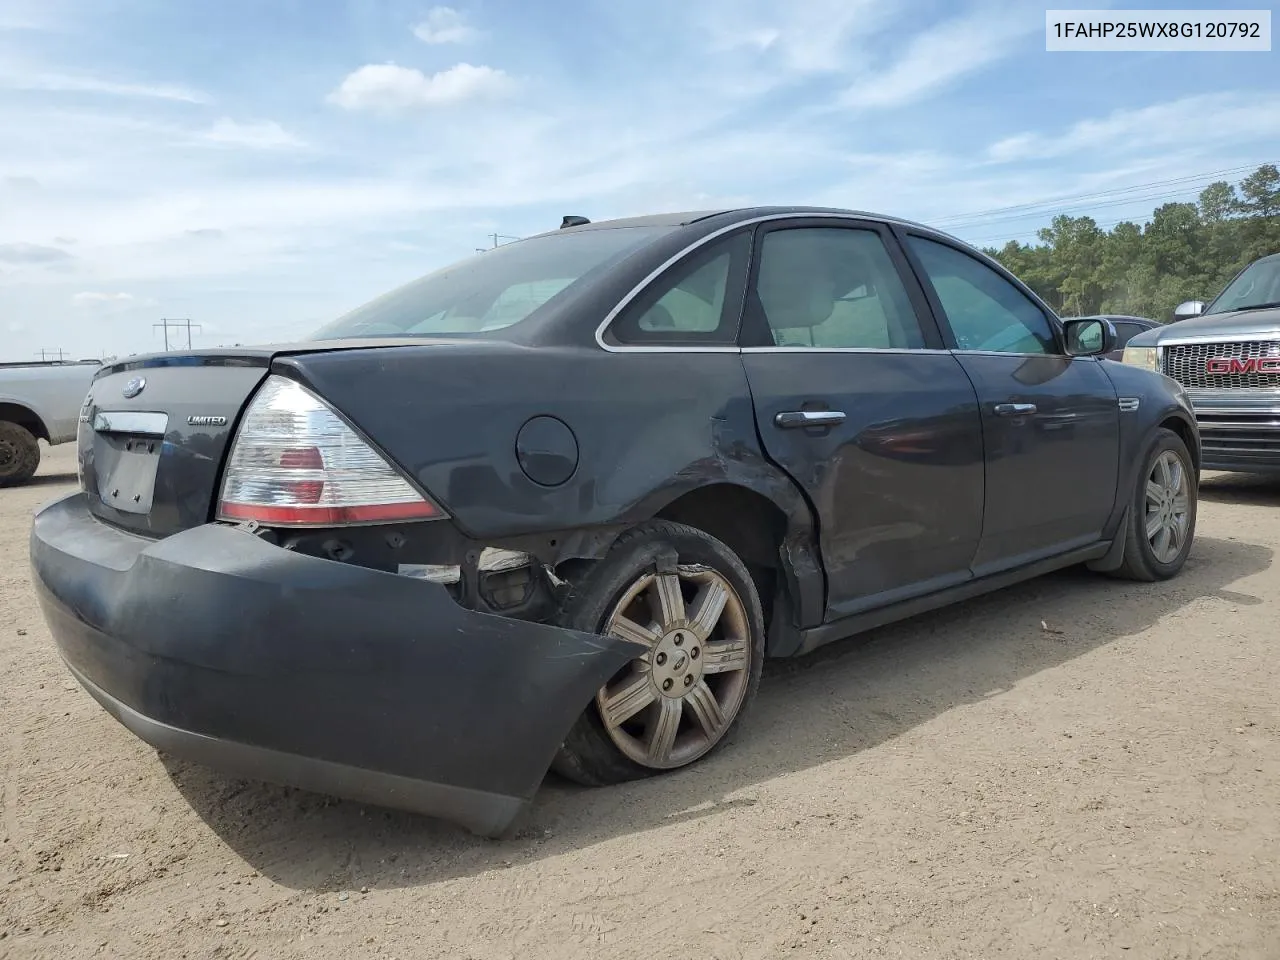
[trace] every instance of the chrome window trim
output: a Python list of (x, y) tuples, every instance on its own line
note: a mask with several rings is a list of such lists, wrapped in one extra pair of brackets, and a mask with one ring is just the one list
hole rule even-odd
[(952, 352), (945, 349), (920, 347), (916, 348), (905, 347), (899, 348), (843, 347), (812, 347), (801, 345), (790, 345), (786, 346), (757, 346), (740, 348), (742, 353), (855, 353), (878, 354), (946, 354)]
[(1078, 356), (1062, 353), (1037, 352), (1032, 353), (978, 350), (956, 348), (958, 349), (948, 351), (959, 356), (1014, 357), (1028, 359), (1042, 358), (1075, 361), (1095, 361), (1099, 360), (1099, 355), (1086, 355)]
[(652, 271), (616, 303), (596, 329), (595, 340), (600, 348), (611, 353), (636, 352), (660, 353), (719, 352), (739, 352), (747, 350), (779, 348), (744, 348), (737, 345), (610, 345), (603, 340), (605, 331), (627, 306), (663, 273), (697, 249), (733, 231), (762, 223), (786, 220), (844, 220), (883, 225), (891, 224), (939, 233), (927, 226), (881, 215), (849, 213), (833, 213), (813, 211), (771, 214), (744, 219), (716, 230), (687, 245)]

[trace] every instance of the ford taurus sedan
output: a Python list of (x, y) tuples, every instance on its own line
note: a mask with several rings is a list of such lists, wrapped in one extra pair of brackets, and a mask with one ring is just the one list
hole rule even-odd
[(506, 832), (551, 767), (584, 784), (603, 785), (686, 767), (708, 757), (740, 723), (756, 691), (764, 658), (798, 656), (838, 638), (1071, 565), (1150, 582), (1180, 571), (1194, 538), (1201, 443), (1184, 391), (1160, 374), (1098, 359), (1116, 344), (1109, 320), (1062, 321), (1018, 279), (961, 242), (920, 225), (865, 213), (809, 208), (756, 208), (589, 223), (584, 218), (442, 269), (355, 310), (295, 345), (136, 357), (104, 367), (93, 383), (78, 425), (81, 489), (37, 514), (30, 539), (35, 589), (67, 667), (108, 712), (155, 747), (229, 772), (444, 817), (485, 835)]

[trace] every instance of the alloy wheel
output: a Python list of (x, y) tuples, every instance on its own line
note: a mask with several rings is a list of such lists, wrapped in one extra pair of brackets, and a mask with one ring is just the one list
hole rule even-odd
[(596, 704), (608, 736), (623, 754), (640, 765), (654, 769), (672, 769), (695, 761), (721, 740), (738, 714), (748, 687), (753, 653), (748, 614), (742, 601), (727, 579), (709, 566), (681, 564), (674, 573), (652, 573), (641, 576), (622, 595), (607, 620), (604, 633), (643, 644), (648, 650), (597, 693)]
[(1184, 545), (1188, 534), (1190, 510), (1188, 476), (1182, 460), (1172, 450), (1165, 450), (1153, 463), (1146, 482), (1146, 495), (1145, 534), (1154, 556), (1160, 563), (1167, 564), (1175, 561)]

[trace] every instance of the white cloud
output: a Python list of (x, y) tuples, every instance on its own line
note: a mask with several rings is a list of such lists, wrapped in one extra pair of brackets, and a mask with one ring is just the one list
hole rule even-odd
[(349, 74), (329, 97), (330, 102), (349, 110), (389, 112), (448, 105), (467, 101), (492, 98), (504, 95), (513, 89), (514, 81), (504, 70), (462, 63), (429, 76), (419, 70), (388, 63), (366, 65)]
[(260, 121), (240, 122), (227, 118), (221, 118), (210, 128), (201, 135), (201, 139), (216, 145), (240, 147), (265, 150), (303, 147), (306, 143), (274, 121), (264, 120)]
[(50, 73), (0, 75), (0, 87), (15, 90), (66, 93), (82, 93), (129, 98), (154, 99), (204, 105), (212, 100), (207, 94), (178, 85), (121, 82), (98, 77)]
[(1042, 27), (1042, 21), (1029, 16), (1022, 9), (983, 9), (977, 13), (943, 22), (916, 34), (896, 61), (866, 71), (847, 91), (842, 101), (845, 106), (856, 108), (886, 108), (900, 106), (920, 100), (1009, 55), (1025, 37)]
[(700, 7), (703, 27), (710, 35), (712, 52), (722, 52), (744, 47), (774, 57), (783, 69), (796, 73), (839, 71), (847, 68), (851, 59), (849, 47), (853, 41), (871, 36), (902, 15), (905, 5), (895, 0), (793, 0), (786, 2), (771, 0), (727, 0)]
[(1001, 163), (1036, 161), (1063, 157), (1082, 151), (1126, 152), (1136, 150), (1146, 153), (1162, 147), (1175, 147), (1185, 144), (1189, 131), (1194, 130), (1198, 142), (1273, 143), (1280, 139), (1280, 93), (1258, 91), (1246, 93), (1224, 93), (1190, 97), (1137, 109), (1118, 110), (1102, 118), (1079, 121), (1058, 135), (1026, 132), (1001, 139), (987, 149), (989, 160)]
[(424, 21), (416, 26), (413, 31), (418, 39), (429, 44), (459, 44), (475, 40), (479, 35), (479, 31), (468, 25), (458, 11), (449, 7), (441, 6), (429, 10)]
[(58, 248), (20, 241), (0, 244), (0, 263), (37, 266), (62, 264), (72, 259), (72, 255)]
[(81, 306), (108, 303), (119, 303), (132, 301), (136, 298), (132, 294), (121, 292), (114, 293), (91, 291), (85, 291), (74, 294), (71, 298), (73, 305)]

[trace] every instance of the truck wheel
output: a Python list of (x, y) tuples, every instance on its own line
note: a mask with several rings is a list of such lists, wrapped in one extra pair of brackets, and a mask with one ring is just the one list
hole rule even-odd
[(1123, 564), (1113, 575), (1121, 578), (1148, 582), (1168, 579), (1176, 575), (1184, 565), (1193, 541), (1197, 516), (1198, 478), (1186, 445), (1174, 431), (1159, 429), (1148, 447), (1131, 498)]
[(739, 558), (724, 544), (696, 528), (665, 521), (651, 521), (624, 532), (604, 559), (594, 565), (573, 588), (559, 619), (565, 627), (637, 640), (648, 649), (604, 685), (572, 728), (553, 763), (553, 769), (574, 782), (594, 786), (612, 784), (688, 766), (722, 745), (756, 693), (763, 665), (765, 633), (761, 604), (751, 577)]
[(34, 435), (21, 425), (7, 421), (0, 421), (0, 487), (15, 486), (26, 482), (34, 475), (39, 464), (41, 455), (38, 441)]

